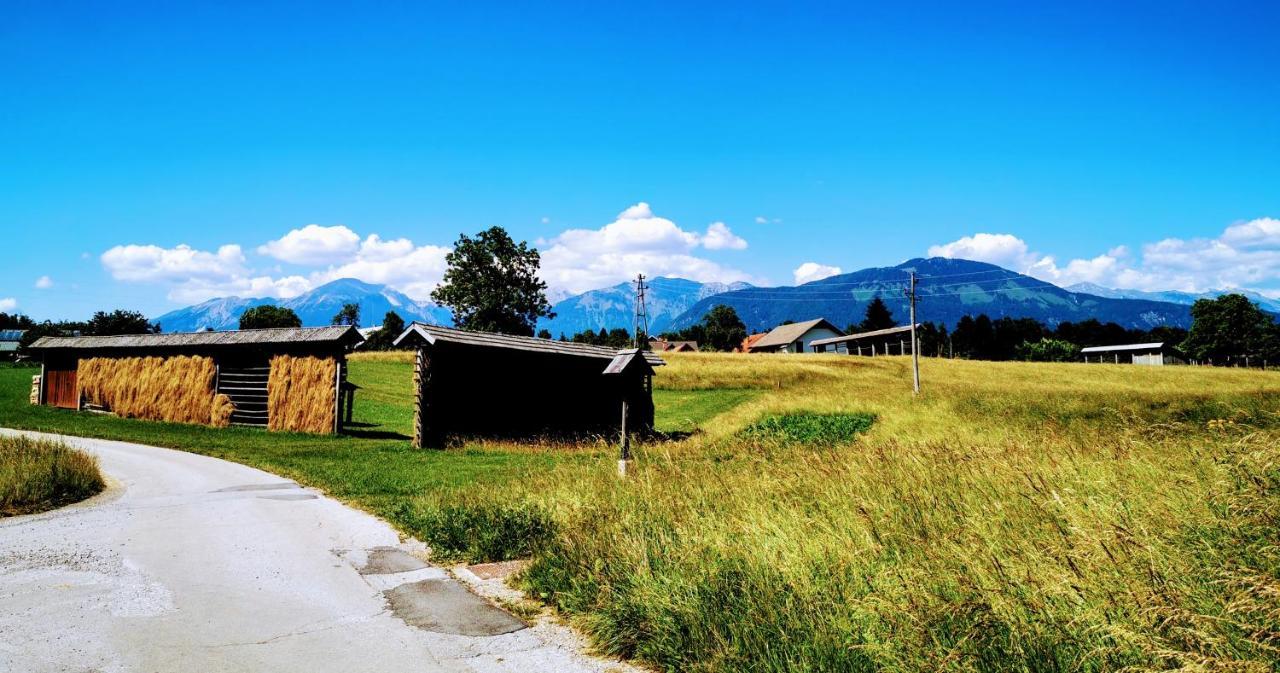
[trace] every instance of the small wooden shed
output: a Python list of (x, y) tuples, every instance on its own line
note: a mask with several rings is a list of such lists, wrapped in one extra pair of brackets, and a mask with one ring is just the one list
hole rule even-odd
[(437, 446), (449, 436), (462, 435), (513, 437), (562, 434), (569, 435), (607, 434), (618, 430), (623, 399), (628, 405), (628, 428), (640, 434), (653, 431), (652, 368), (665, 363), (650, 351), (620, 351), (606, 347), (537, 338), (468, 331), (413, 322), (394, 343), (415, 348), (414, 388), (415, 394), (414, 446)]
[(44, 337), (33, 343), (31, 350), (43, 359), (38, 402), (50, 406), (111, 412), (124, 417), (203, 424), (264, 426), (274, 430), (326, 433), (341, 431), (345, 405), (350, 405), (350, 394), (344, 394), (347, 352), (364, 340), (353, 326), (281, 328), (250, 330), (108, 336)]

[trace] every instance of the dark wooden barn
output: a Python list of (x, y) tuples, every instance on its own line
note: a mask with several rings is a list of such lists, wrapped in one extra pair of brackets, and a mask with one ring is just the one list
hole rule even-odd
[(70, 409), (95, 409), (145, 419), (217, 424), (215, 411), (203, 412), (221, 402), (225, 407), (223, 423), (269, 427), (273, 429), (312, 432), (338, 432), (352, 401), (346, 383), (346, 352), (364, 340), (353, 326), (315, 327), (110, 336), (42, 337), (30, 347), (43, 360), (38, 403)]
[(612, 434), (620, 428), (622, 401), (628, 402), (628, 431), (645, 433), (653, 430), (652, 368), (664, 364), (658, 356), (648, 351), (620, 351), (600, 346), (464, 330), (414, 323), (396, 340), (396, 345), (415, 347), (415, 403), (414, 446), (437, 446), (449, 435), (511, 436)]

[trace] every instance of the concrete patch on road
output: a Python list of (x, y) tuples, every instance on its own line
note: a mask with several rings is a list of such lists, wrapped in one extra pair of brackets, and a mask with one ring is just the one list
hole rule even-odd
[(368, 550), (365, 562), (357, 568), (361, 575), (393, 574), (418, 570), (428, 567), (426, 563), (421, 559), (404, 550), (397, 547), (379, 547)]
[(263, 495), (257, 498), (262, 499), (282, 501), (290, 501), (313, 500), (319, 498), (315, 494), (301, 493), (299, 494)]
[(209, 492), (216, 493), (257, 491), (268, 490), (297, 489), (301, 487), (295, 482), (283, 482), (279, 483), (238, 485), (216, 489)]
[(494, 636), (528, 628), (525, 623), (467, 590), (462, 584), (450, 579), (437, 579), (408, 583), (384, 592), (393, 613), (411, 625), (434, 632), (470, 636)]

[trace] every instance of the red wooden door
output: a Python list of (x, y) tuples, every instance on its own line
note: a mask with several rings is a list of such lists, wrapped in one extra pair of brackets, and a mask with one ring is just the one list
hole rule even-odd
[(45, 377), (46, 405), (72, 409), (79, 409), (79, 403), (76, 370), (46, 370)]

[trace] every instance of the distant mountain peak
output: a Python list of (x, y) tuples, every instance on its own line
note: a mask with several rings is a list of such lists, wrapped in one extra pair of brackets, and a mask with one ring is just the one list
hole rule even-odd
[[(538, 321), (538, 329), (547, 329), (554, 337), (562, 334), (569, 336), (587, 330), (611, 329), (621, 327), (629, 329), (634, 325), (635, 311), (635, 289), (633, 281), (625, 281), (612, 286), (598, 289), (567, 297), (555, 303), (552, 309), (557, 317)], [(738, 282), (732, 283), (702, 282), (676, 277), (659, 276), (646, 279), (646, 304), (650, 333), (657, 334), (666, 331), (672, 320), (699, 300), (723, 292), (748, 288), (750, 284)]]
[(290, 299), (225, 297), (212, 299), (202, 303), (167, 313), (157, 318), (165, 332), (198, 331), (207, 327), (220, 330), (238, 328), (240, 315), (250, 307), (271, 304), (287, 308), (297, 313), (304, 326), (321, 326), (330, 324), (332, 317), (347, 303), (355, 303), (361, 306), (361, 324), (371, 325), (380, 323), (387, 312), (393, 310), (407, 321), (417, 320), (439, 324), (453, 324), (448, 310), (431, 302), (417, 301), (386, 285), (370, 283), (353, 278), (339, 278)]

